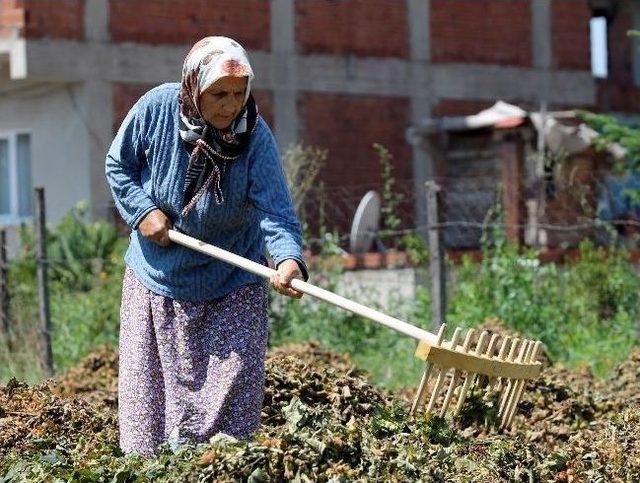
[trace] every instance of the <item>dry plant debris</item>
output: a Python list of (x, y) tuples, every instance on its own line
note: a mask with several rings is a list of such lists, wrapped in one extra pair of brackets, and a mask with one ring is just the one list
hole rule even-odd
[(501, 434), (494, 425), (496, 401), (477, 391), (465, 405), (462, 415), (454, 420), (423, 416), (412, 420), (408, 415), (410, 400), (404, 393), (390, 394), (369, 384), (365, 375), (346, 358), (312, 344), (281, 347), (270, 352), (267, 362), (267, 380), (261, 429), (252, 443), (242, 443), (220, 434), (207, 444), (189, 445), (176, 449), (164, 447), (157, 458), (123, 457), (117, 446), (117, 353), (105, 347), (88, 356), (83, 363), (58, 379), (31, 387), (13, 380), (0, 389), (0, 476), (0, 481), (132, 481), (439, 481), (622, 481), (640, 481), (640, 349), (633, 352), (608, 380), (595, 380), (591, 374), (549, 366), (537, 381), (530, 383), (511, 431)]

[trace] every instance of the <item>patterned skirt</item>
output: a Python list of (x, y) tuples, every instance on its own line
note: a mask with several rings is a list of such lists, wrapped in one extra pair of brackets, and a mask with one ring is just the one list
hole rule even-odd
[(160, 444), (166, 441), (173, 445), (189, 442), (205, 442), (216, 433), (222, 432), (242, 440), (250, 439), (258, 426), (264, 393), (264, 362), (268, 335), (267, 286), (260, 283), (242, 286), (221, 299), (202, 302), (180, 301), (154, 293), (142, 285), (128, 266), (123, 279), (119, 349), (118, 412), (121, 448), (123, 452), (153, 456)]

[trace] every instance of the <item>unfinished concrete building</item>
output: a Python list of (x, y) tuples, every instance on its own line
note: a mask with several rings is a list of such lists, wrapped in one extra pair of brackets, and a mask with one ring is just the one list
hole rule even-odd
[[(0, 0), (0, 224), (11, 227), (30, 218), (30, 188), (45, 185), (50, 221), (55, 221), (79, 200), (88, 199), (93, 215), (112, 218), (114, 212), (104, 178), (104, 156), (115, 131), (129, 108), (145, 90), (160, 83), (179, 80), (182, 61), (190, 46), (202, 36), (219, 34), (234, 37), (248, 49), (256, 73), (255, 92), (262, 113), (274, 131), (281, 147), (300, 141), (328, 149), (329, 157), (320, 177), (329, 189), (340, 189), (356, 201), (372, 186), (380, 186), (380, 168), (371, 144), (384, 143), (393, 153), (397, 183), (413, 193), (411, 215), (415, 226), (423, 223), (426, 215), (422, 195), (424, 181), (436, 175), (428, 146), (406, 141), (406, 129), (427, 118), (473, 114), (500, 99), (533, 110), (544, 101), (549, 109), (585, 108), (628, 114), (640, 112), (640, 55), (626, 32), (640, 23), (640, 2), (621, 0), (345, 0)], [(605, 19), (608, 57), (605, 71), (593, 71), (590, 26), (593, 17)]]

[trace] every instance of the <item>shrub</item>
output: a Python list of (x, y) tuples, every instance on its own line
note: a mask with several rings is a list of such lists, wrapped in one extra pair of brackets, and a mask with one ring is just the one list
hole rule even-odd
[(466, 258), (462, 264), (449, 306), (448, 319), (450, 323), (474, 327), (489, 318), (496, 317), (512, 328), (530, 337), (542, 340), (553, 359), (574, 366), (590, 366), (597, 375), (604, 375), (617, 363), (626, 357), (632, 347), (637, 344), (637, 326), (640, 297), (640, 279), (636, 275), (625, 251), (613, 248), (607, 250), (595, 247), (590, 241), (584, 241), (580, 246), (581, 259), (560, 267), (553, 263), (540, 264), (537, 250), (522, 250), (507, 244), (503, 236), (495, 231), (493, 243), (484, 240), (482, 261), (477, 264)]
[[(47, 257), (50, 262), (50, 280), (66, 286), (72, 290), (89, 290), (100, 276), (109, 269), (110, 257), (116, 246), (118, 236), (114, 226), (104, 221), (88, 222), (87, 202), (80, 202), (66, 214), (55, 228), (47, 230)], [(28, 272), (35, 269), (35, 252), (33, 228), (23, 225), (20, 232), (23, 251), (19, 260)], [(21, 272), (14, 275), (29, 281), (32, 277), (27, 273)]]

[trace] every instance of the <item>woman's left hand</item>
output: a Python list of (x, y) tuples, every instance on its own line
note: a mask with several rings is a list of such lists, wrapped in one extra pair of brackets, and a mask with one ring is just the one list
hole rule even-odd
[(293, 278), (304, 279), (297, 262), (293, 259), (286, 259), (279, 264), (277, 271), (270, 279), (271, 286), (279, 293), (285, 295), (298, 299), (302, 297), (303, 293), (292, 288), (290, 284)]

